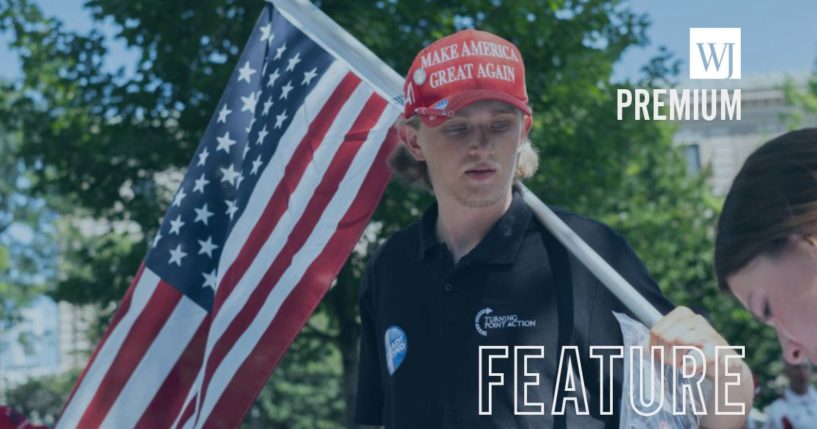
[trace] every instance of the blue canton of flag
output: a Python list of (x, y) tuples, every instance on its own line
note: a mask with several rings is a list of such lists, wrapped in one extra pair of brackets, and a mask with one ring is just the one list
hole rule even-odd
[(147, 267), (205, 309), (211, 309), (217, 283), (219, 259), (226, 239), (234, 225), (234, 220), (241, 216), (264, 168), (277, 150), (281, 138), (295, 113), (301, 108), (308, 92), (317, 83), (333, 61), (330, 55), (278, 14), (273, 14), (271, 21), (259, 26), (260, 34), (251, 39), (218, 105), (218, 110), (209, 124), (199, 147), (175, 196), (145, 261)]

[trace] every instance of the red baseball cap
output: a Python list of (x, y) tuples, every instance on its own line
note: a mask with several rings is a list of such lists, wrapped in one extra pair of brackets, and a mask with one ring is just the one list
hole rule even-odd
[(452, 117), (460, 109), (480, 100), (498, 100), (513, 105), (527, 115), (531, 115), (525, 83), (525, 69), (521, 54), (516, 46), (504, 39), (491, 33), (471, 29), (467, 29), (437, 40), (418, 53), (409, 70), (404, 85), (404, 117), (409, 118), (418, 114), (427, 126), (435, 127)]

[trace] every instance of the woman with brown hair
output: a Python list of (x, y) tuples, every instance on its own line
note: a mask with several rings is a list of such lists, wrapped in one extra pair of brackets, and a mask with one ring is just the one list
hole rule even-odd
[(817, 364), (817, 127), (787, 133), (766, 143), (749, 157), (736, 177), (728, 194), (718, 223), (715, 254), (715, 267), (720, 287), (736, 296), (741, 303), (758, 318), (776, 329), (786, 360), (794, 364), (808, 359)]

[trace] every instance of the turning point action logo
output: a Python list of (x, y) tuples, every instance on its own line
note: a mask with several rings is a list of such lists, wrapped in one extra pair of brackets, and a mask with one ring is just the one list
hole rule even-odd
[(475, 319), (475, 327), (478, 333), (483, 336), (487, 336), (490, 329), (514, 328), (533, 327), (536, 325), (536, 320), (530, 320), (520, 319), (517, 314), (499, 315), (490, 315), (494, 312), (491, 308), (487, 307), (477, 312)]
[[(651, 91), (644, 89), (618, 89), (617, 94), (617, 119), (622, 121), (625, 108), (632, 108), (635, 120), (699, 120), (712, 121), (719, 117), (722, 120), (741, 120), (741, 89), (692, 89), (658, 88)], [(689, 52), (690, 80), (709, 79), (741, 79), (741, 28), (690, 28), (689, 39)]]

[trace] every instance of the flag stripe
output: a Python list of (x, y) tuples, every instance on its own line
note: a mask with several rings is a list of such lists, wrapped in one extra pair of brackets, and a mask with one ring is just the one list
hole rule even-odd
[(68, 404), (70, 404), (78, 387), (85, 378), (86, 374), (94, 363), (98, 354), (106, 342), (110, 334), (120, 322), (129, 309), (135, 287), (133, 286), (138, 283), (145, 267), (144, 263), (140, 263), (137, 273), (134, 277), (107, 328), (96, 348), (90, 357), (88, 362), (78, 378), (77, 382), (71, 391), (65, 403), (63, 410), (61, 410), (61, 414), (65, 412)]
[(229, 268), (219, 283), (212, 313), (217, 314), (223, 301), (232, 291), (249, 266), (251, 261), (258, 252), (280, 218), (287, 209), (288, 192), (295, 188), (312, 160), (312, 156), (329, 129), (340, 110), (345, 107), (344, 103), (360, 82), (359, 78), (351, 74), (347, 74), (323, 106), (321, 111), (313, 122), (309, 124), (309, 129), (301, 142), (286, 168), (281, 182), (270, 200), (261, 217), (262, 221), (255, 224), (252, 232), (248, 237), (236, 260)]
[(156, 337), (151, 343), (142, 360), (130, 376), (127, 383), (108, 413), (100, 427), (114, 429), (118, 427), (135, 425), (166, 378), (177, 362), (207, 315), (206, 311), (183, 295)]
[[(290, 142), (300, 142), (306, 134), (310, 125), (321, 112), (321, 108), (349, 72), (341, 63), (336, 61), (330, 65), (324, 76), (307, 96), (304, 102), (296, 112), (291, 123), (282, 136), (279, 144), (271, 160), (261, 174), (258, 181), (265, 186), (257, 186), (247, 204), (245, 211), (237, 220), (235, 225), (226, 240), (219, 262), (219, 267), (230, 267), (258, 223), (274, 192), (283, 178), (284, 173), (289, 162), (298, 149), (298, 145)], [(220, 284), (227, 269), (218, 274)]]
[(165, 428), (170, 427), (179, 414), (185, 404), (185, 399), (194, 381), (198, 369), (201, 364), (206, 338), (207, 330), (209, 326), (209, 319), (205, 319), (200, 325), (187, 347), (170, 372), (135, 426), (140, 429)]
[(176, 422), (174, 422), (173, 428), (191, 429), (193, 424), (196, 411), (197, 398), (197, 394), (194, 393), (193, 397), (189, 398), (183, 412), (179, 417)]
[(76, 428), (79, 420), (85, 412), (93, 396), (99, 389), (102, 380), (106, 375), (117, 353), (145, 307), (159, 284), (160, 279), (154, 274), (148, 270), (143, 270), (131, 288), (132, 294), (129, 304), (126, 309), (123, 305), (124, 314), (116, 326), (108, 329), (109, 336), (105, 342), (98, 347), (96, 359), (86, 367), (86, 373), (84, 379), (78, 383), (74, 395), (68, 403), (58, 423), (57, 428)]
[[(369, 172), (352, 205), (338, 225), (337, 230), (320, 255), (311, 265), (301, 281), (286, 298), (283, 304), (249, 356), (240, 367), (220, 397), (204, 427), (222, 428), (237, 426), (264, 385), (269, 376), (329, 288), (330, 281), (336, 277), (346, 258), (346, 254), (351, 251), (366, 225), (365, 220), (370, 218), (376, 206), (376, 202), (388, 183), (390, 172), (386, 166), (386, 159), (395, 145), (386, 143), (382, 145), (373, 168)], [(394, 136), (390, 135), (386, 141), (394, 142)]]
[(176, 289), (160, 280), (145, 308), (135, 320), (134, 324), (127, 337), (118, 350), (115, 358), (111, 364), (111, 369), (106, 373), (92, 399), (88, 404), (88, 409), (78, 424), (79, 427), (99, 427), (114, 401), (118, 396), (146, 351), (168, 319), (172, 310), (183, 295)]
[[(289, 197), (283, 196), (279, 198), (289, 200), (290, 211), (298, 214), (285, 217), (298, 222), (294, 224), (284, 224), (276, 230), (289, 235), (280, 237), (274, 233), (268, 237), (267, 246), (275, 246), (277, 250), (271, 251), (265, 248), (251, 265), (260, 267), (249, 271), (257, 275), (265, 271), (264, 278), (252, 279), (253, 284), (260, 284), (254, 290), (244, 306), (236, 312), (226, 331), (220, 337), (212, 337), (217, 343), (212, 353), (207, 353), (205, 378), (203, 386), (207, 386), (215, 366), (219, 364), (241, 330), (251, 322), (253, 315), (278, 278), (273, 273), (278, 273), (289, 264), (292, 255), (306, 239), (323, 210), (323, 205), (315, 204), (327, 199), (336, 187), (355, 154), (351, 149), (357, 149), (352, 145), (344, 142), (346, 133), (356, 130), (361, 117), (370, 117), (377, 118), (382, 110), (366, 99), (372, 95), (371, 90), (365, 87), (359, 87), (344, 105), (343, 110), (337, 116), (328, 133), (323, 136), (327, 139), (318, 148), (312, 161), (313, 167), (298, 185), (284, 182), (279, 186), (283, 190), (295, 190)], [(260, 221), (261, 225), (272, 221), (265, 217)], [(281, 213), (270, 213), (276, 218), (281, 217)], [(210, 329), (219, 334), (218, 326)], [(339, 148), (343, 156), (338, 157)], [(270, 267), (266, 271), (263, 267)]]
[[(316, 121), (335, 120), (327, 134), (327, 141), (318, 146), (317, 150), (309, 150), (312, 157), (310, 167), (297, 185), (290, 185), (285, 182), (281, 183), (272, 200), (271, 204), (282, 204), (286, 208), (284, 212), (268, 210), (259, 221), (261, 225), (268, 223), (276, 225), (272, 233), (265, 236), (266, 240), (263, 246), (256, 254), (254, 260), (249, 261), (250, 266), (240, 280), (238, 285), (218, 313), (214, 315), (205, 355), (205, 366), (209, 361), (209, 356), (215, 344), (241, 309), (245, 306), (254, 290), (285, 244), (306, 207), (309, 198), (315, 191), (335, 152), (342, 142), (344, 135), (362, 107), (367, 97), (373, 92), (365, 87), (357, 87), (339, 115), (333, 118), (317, 116)], [(303, 162), (296, 160), (292, 162)]]
[[(328, 192), (315, 192), (315, 210), (301, 217), (303, 224), (293, 228), (299, 234), (288, 243), (288, 248), (271, 266), (258, 288), (263, 289), (250, 300), (231, 328), (222, 338), (237, 340), (230, 348), (222, 348), (226, 353), (222, 359), (212, 362), (219, 366), (214, 372), (209, 361), (203, 387), (205, 392), (199, 422), (207, 416), (229, 380), (273, 318), (283, 300), (302, 276), (310, 261), (317, 257), (337, 227), (339, 221), (350, 205), (378, 152), (379, 144), (366, 144), (349, 165), (343, 158), (338, 158), (341, 174), (324, 182)], [(362, 123), (372, 117), (379, 117), (381, 121), (390, 115), (380, 115), (385, 104), (368, 106), (373, 109), (379, 108), (380, 112), (370, 110), (360, 115)], [(382, 141), (391, 124), (378, 123), (381, 128), (376, 128), (371, 141)], [(329, 205), (323, 206), (330, 197)], [(337, 192), (330, 192), (333, 187)], [(303, 239), (308, 233), (308, 240)], [(212, 374), (212, 382), (208, 382)]]

